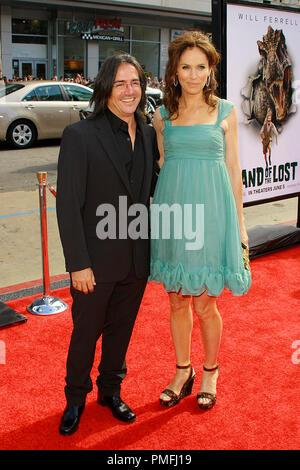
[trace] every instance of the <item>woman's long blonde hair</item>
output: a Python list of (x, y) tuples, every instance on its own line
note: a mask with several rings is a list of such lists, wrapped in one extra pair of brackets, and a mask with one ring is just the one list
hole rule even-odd
[(205, 85), (203, 92), (205, 102), (213, 108), (216, 106), (215, 93), (218, 85), (216, 79), (216, 71), (220, 56), (207, 35), (200, 31), (189, 31), (179, 36), (170, 43), (168, 47), (168, 53), (169, 59), (166, 67), (165, 78), (165, 83), (163, 103), (169, 113), (168, 118), (172, 117), (178, 117), (178, 113), (179, 99), (181, 95), (181, 85), (174, 86), (174, 82), (176, 82), (176, 73), (179, 61), (182, 54), (187, 48), (197, 47), (204, 52), (208, 60), (209, 66), (211, 69), (209, 86)]

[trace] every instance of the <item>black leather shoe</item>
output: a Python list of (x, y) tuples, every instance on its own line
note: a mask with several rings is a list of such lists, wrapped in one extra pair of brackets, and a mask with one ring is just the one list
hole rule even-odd
[(111, 410), (114, 417), (122, 421), (127, 422), (131, 422), (135, 421), (136, 417), (134, 413), (122, 400), (119, 396), (104, 396), (99, 391), (98, 398), (97, 402), (102, 406), (108, 406)]
[(67, 407), (63, 414), (59, 430), (60, 434), (65, 435), (70, 435), (74, 433), (78, 428), (81, 415), (84, 410), (85, 406), (86, 405), (83, 405), (79, 406), (73, 406)]

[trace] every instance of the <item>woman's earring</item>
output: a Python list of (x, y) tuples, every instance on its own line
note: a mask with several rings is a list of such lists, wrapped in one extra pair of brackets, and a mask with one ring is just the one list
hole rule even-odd
[(178, 83), (178, 80), (177, 75), (173, 82), (173, 86), (176, 87), (177, 87)]
[(208, 76), (205, 84), (207, 88), (210, 84), (210, 73)]

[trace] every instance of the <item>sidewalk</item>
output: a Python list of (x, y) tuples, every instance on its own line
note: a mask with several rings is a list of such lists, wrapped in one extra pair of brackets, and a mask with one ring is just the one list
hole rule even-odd
[[(35, 191), (15, 191), (1, 194), (0, 229), (0, 300), (5, 301), (21, 296), (30, 289), (30, 294), (43, 291), (42, 284), (43, 272), (42, 261), (38, 187)], [(246, 225), (248, 229), (257, 225), (269, 225), (287, 223), (292, 226), (296, 224), (298, 198), (292, 198), (270, 203), (244, 208)], [(51, 289), (57, 288), (67, 284), (69, 280), (65, 267), (63, 255), (58, 232), (55, 207), (56, 199), (47, 188), (47, 218), (49, 266), (51, 281)]]
[[(4, 293), (19, 290), (36, 284), (41, 286), (43, 275), (40, 220), (39, 207), (39, 195), (37, 191), (24, 191), (1, 193), (1, 199), (3, 202), (0, 213), (0, 299), (4, 302)], [(47, 189), (47, 221), (49, 268), (50, 276), (66, 277), (64, 260), (57, 226), (55, 205), (57, 204), (55, 198)], [(6, 301), (9, 296), (5, 296)], [(26, 286), (25, 283), (31, 283)]]

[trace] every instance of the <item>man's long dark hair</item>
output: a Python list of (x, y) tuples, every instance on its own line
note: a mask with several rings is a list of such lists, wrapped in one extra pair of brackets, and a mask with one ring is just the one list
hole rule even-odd
[(107, 106), (108, 98), (110, 97), (115, 79), (118, 68), (121, 64), (127, 63), (133, 65), (136, 69), (138, 73), (141, 86), (142, 94), (140, 102), (137, 108), (138, 115), (143, 119), (145, 118), (146, 90), (147, 81), (141, 66), (136, 59), (136, 58), (125, 52), (121, 52), (113, 55), (105, 60), (100, 69), (95, 80), (94, 89), (91, 101), (91, 105), (93, 105), (93, 112), (91, 116), (92, 118), (103, 114)]

